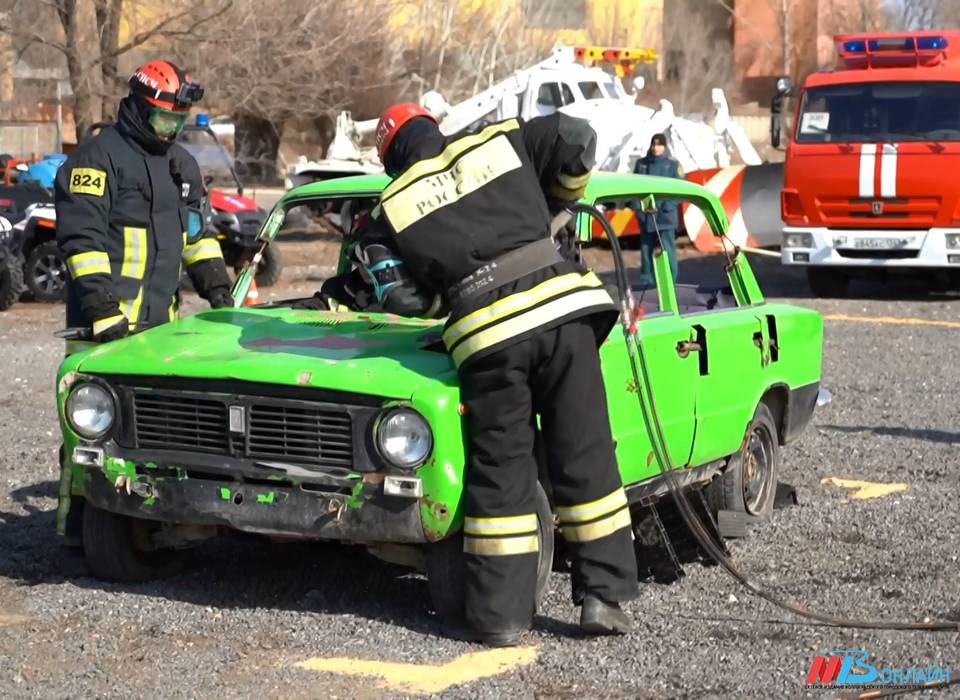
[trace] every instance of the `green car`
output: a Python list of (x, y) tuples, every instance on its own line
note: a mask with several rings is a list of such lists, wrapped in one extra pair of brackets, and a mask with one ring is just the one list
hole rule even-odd
[[(276, 537), (333, 540), (365, 545), (376, 557), (426, 570), (436, 607), (442, 611), (457, 606), (465, 442), (456, 371), (440, 340), (442, 321), (402, 318), (388, 314), (306, 310), (285, 301), (247, 307), (210, 310), (66, 358), (58, 372), (57, 395), (64, 445), (58, 516), (58, 533), (82, 541), (88, 563), (98, 577), (122, 581), (142, 580), (178, 570), (184, 548), (230, 529)], [(727, 269), (729, 286), (716, 289), (673, 283), (665, 256), (658, 256), (656, 287), (637, 292), (644, 311), (639, 327), (672, 465), (688, 489), (703, 489), (712, 508), (763, 517), (771, 511), (777, 480), (779, 447), (799, 436), (810, 420), (819, 396), (823, 319), (813, 310), (765, 301), (744, 255), (737, 255)], [(619, 466), (637, 521), (668, 491), (642, 422), (621, 326), (616, 326), (600, 349)], [(373, 175), (318, 182), (287, 191), (266, 220), (260, 237), (271, 240), (287, 224), (322, 220), (347, 231), (357, 215), (375, 205), (387, 177)], [(590, 182), (583, 201), (603, 206), (608, 217), (642, 197), (672, 197), (698, 208), (717, 236), (728, 227), (720, 201), (703, 187), (677, 179), (599, 173)], [(540, 493), (541, 585), (546, 582), (556, 542), (547, 483)], [(590, 240), (591, 221), (582, 213), (575, 222), (580, 239)], [(244, 299), (249, 276), (240, 275), (234, 296)], [(350, 266), (341, 252), (340, 272)]]

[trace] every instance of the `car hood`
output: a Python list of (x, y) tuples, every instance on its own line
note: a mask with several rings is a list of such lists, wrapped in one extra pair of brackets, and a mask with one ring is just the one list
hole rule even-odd
[(393, 398), (407, 398), (429, 383), (456, 386), (456, 371), (440, 340), (441, 322), (399, 318), (388, 314), (340, 313), (282, 308), (247, 308), (210, 310), (89, 350), (78, 362), (76, 370), (90, 374), (160, 376), (202, 379), (226, 379), (296, 386), (306, 386)]

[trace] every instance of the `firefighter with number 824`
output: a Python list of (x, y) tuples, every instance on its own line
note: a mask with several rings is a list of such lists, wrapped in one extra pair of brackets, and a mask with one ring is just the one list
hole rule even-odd
[(58, 244), (65, 254), (69, 275), (66, 315), (68, 328), (81, 329), (84, 340), (68, 341), (68, 354), (82, 348), (85, 342), (105, 342), (176, 318), (179, 303), (178, 288), (183, 265), (200, 295), (214, 307), (231, 306), (230, 282), (217, 240), (204, 236), (202, 205), (203, 185), (198, 165), (186, 150), (174, 143), (193, 105), (201, 99), (204, 90), (175, 65), (165, 60), (154, 60), (142, 65), (129, 80), (130, 94), (120, 101), (116, 123), (106, 126), (96, 136), (85, 141), (58, 171), (55, 186)]

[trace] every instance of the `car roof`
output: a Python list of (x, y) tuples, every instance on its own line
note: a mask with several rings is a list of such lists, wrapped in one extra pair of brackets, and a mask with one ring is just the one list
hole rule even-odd
[[(683, 179), (627, 173), (595, 172), (590, 178), (581, 201), (591, 203), (606, 200), (652, 194), (656, 197), (676, 197), (688, 200), (699, 207), (715, 232), (726, 231), (728, 224), (723, 208), (717, 196), (702, 186)], [(297, 200), (321, 197), (357, 195), (377, 196), (391, 180), (387, 175), (380, 173), (335, 178), (307, 184), (291, 189), (278, 201), (277, 206), (283, 206)]]

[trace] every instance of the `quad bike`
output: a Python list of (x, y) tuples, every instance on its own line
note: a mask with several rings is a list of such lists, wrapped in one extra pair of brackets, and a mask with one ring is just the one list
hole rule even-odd
[[(259, 247), (257, 236), (266, 215), (265, 210), (257, 206), (254, 200), (243, 195), (244, 189), (234, 166), (233, 159), (216, 136), (205, 114), (198, 114), (195, 124), (185, 126), (177, 140), (194, 157), (204, 175), (204, 186), (207, 191), (207, 226), (216, 234), (226, 265), (238, 273), (248, 260), (252, 260)], [(280, 278), (281, 264), (279, 251), (276, 246), (268, 246), (259, 264), (256, 275), (257, 286), (273, 286)], [(223, 189), (210, 186), (218, 181), (231, 183), (236, 193), (230, 193)]]
[(20, 234), (11, 224), (7, 218), (0, 216), (0, 311), (5, 311), (18, 301), (21, 295), (23, 287), (23, 265), (20, 252), (21, 248), (21, 241)]

